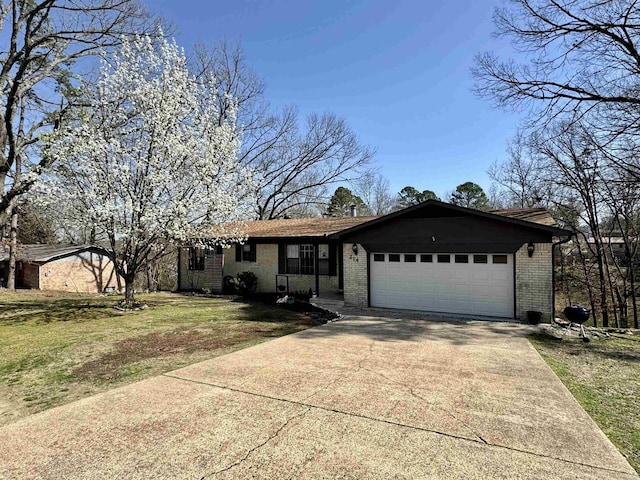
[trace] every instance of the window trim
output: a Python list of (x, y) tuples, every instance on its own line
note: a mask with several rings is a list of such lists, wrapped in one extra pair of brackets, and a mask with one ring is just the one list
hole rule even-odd
[[(492, 264), (500, 264), (505, 265), (503, 264), (508, 264), (508, 255), (506, 254), (493, 254), (492, 257)], [(499, 260), (501, 261), (496, 261), (497, 258), (501, 259)], [(504, 259), (504, 261), (500, 260)]]
[[(285, 270), (285, 274), (290, 275), (303, 275), (307, 276), (316, 274), (316, 252), (317, 250), (316, 245), (308, 243), (301, 243), (297, 244), (291, 243), (286, 243), (284, 251), (285, 255), (285, 260), (284, 264)], [(311, 252), (311, 265), (305, 265), (304, 267), (306, 271), (304, 273), (302, 264), (303, 258), (303, 254)], [(297, 260), (297, 271), (295, 272), (290, 271), (290, 260)], [(289, 257), (290, 247), (297, 247), (297, 257)], [(304, 253), (302, 247), (310, 247), (310, 249), (305, 249)], [(330, 271), (329, 267), (327, 271)], [(327, 257), (327, 262), (329, 261)]]
[(401, 254), (388, 254), (388, 261), (391, 263), (400, 263), (401, 260), (400, 255)]
[(417, 261), (417, 255), (415, 254), (404, 254), (403, 257), (404, 263), (416, 263)]
[(385, 262), (385, 254), (378, 253), (374, 253), (373, 256), (373, 261), (376, 262)]
[(256, 243), (246, 243), (241, 246), (241, 262), (256, 262)]
[[(474, 254), (473, 257), (473, 263), (476, 264), (488, 264), (488, 255), (486, 254)], [(479, 259), (482, 259), (483, 257), (484, 261), (479, 261)]]
[(469, 262), (469, 255), (467, 254), (455, 254), (454, 257), (454, 263), (459, 264), (468, 264)]
[(451, 263), (451, 255), (449, 254), (438, 254), (437, 257), (437, 263)]
[(420, 257), (420, 263), (433, 263), (433, 254), (421, 254)]

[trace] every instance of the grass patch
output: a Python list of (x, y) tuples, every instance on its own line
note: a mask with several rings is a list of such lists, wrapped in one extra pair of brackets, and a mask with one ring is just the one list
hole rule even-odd
[(530, 341), (582, 406), (627, 459), (636, 471), (640, 473), (640, 408), (638, 408), (640, 396), (640, 342), (635, 338), (616, 337), (584, 343), (578, 339), (564, 339), (560, 341), (541, 334), (530, 336)]
[(148, 304), (149, 308), (137, 311), (122, 312), (113, 308), (122, 298), (62, 293), (24, 291), (15, 293), (0, 291), (0, 426), (14, 421), (27, 415), (90, 395), (249, 346), (273, 338), (303, 330), (319, 323), (318, 319), (301, 313), (263, 304), (175, 294), (140, 295), (139, 300)]

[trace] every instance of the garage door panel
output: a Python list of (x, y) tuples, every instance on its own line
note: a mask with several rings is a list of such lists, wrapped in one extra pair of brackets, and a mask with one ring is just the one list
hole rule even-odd
[[(469, 254), (470, 263), (419, 263), (420, 254), (416, 254), (417, 262), (404, 262), (403, 254), (400, 262), (388, 262), (388, 254), (383, 262), (371, 262), (370, 268), (371, 306), (451, 313), (473, 314), (486, 316), (513, 317), (514, 292), (512, 255), (507, 255), (508, 260), (507, 264), (473, 264), (473, 255)], [(432, 254), (435, 261), (438, 255)]]

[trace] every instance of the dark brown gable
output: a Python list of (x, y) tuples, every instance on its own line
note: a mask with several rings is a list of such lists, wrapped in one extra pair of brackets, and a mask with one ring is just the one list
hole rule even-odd
[(452, 253), (460, 252), (475, 253), (513, 253), (525, 243), (551, 243), (554, 235), (567, 235), (571, 233), (555, 227), (488, 213), (447, 204), (435, 201), (428, 202), (402, 210), (340, 232), (332, 237), (337, 238), (346, 243), (361, 243), (368, 251), (417, 253), (421, 252)]
[(369, 251), (392, 252), (447, 252), (451, 253), (460, 252), (496, 252), (511, 253), (530, 241), (537, 243), (545, 243), (553, 241), (551, 233), (531, 228), (525, 228), (504, 222), (494, 221), (484, 218), (466, 216), (429, 218), (398, 218), (341, 236), (342, 241), (350, 243), (360, 243)]

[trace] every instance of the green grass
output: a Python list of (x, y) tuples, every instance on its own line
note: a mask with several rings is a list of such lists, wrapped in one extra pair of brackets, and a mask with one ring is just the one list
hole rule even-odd
[(636, 471), (640, 473), (640, 337), (617, 336), (602, 340), (592, 340), (589, 344), (577, 339), (564, 339), (560, 341), (542, 334), (531, 336), (530, 341), (578, 401), (627, 459)]
[(138, 300), (150, 306), (145, 310), (121, 312), (112, 307), (122, 298), (58, 293), (0, 291), (0, 426), (39, 411), (128, 383), (152, 376), (313, 326), (318, 322), (303, 314), (262, 304), (174, 294), (141, 295)]

